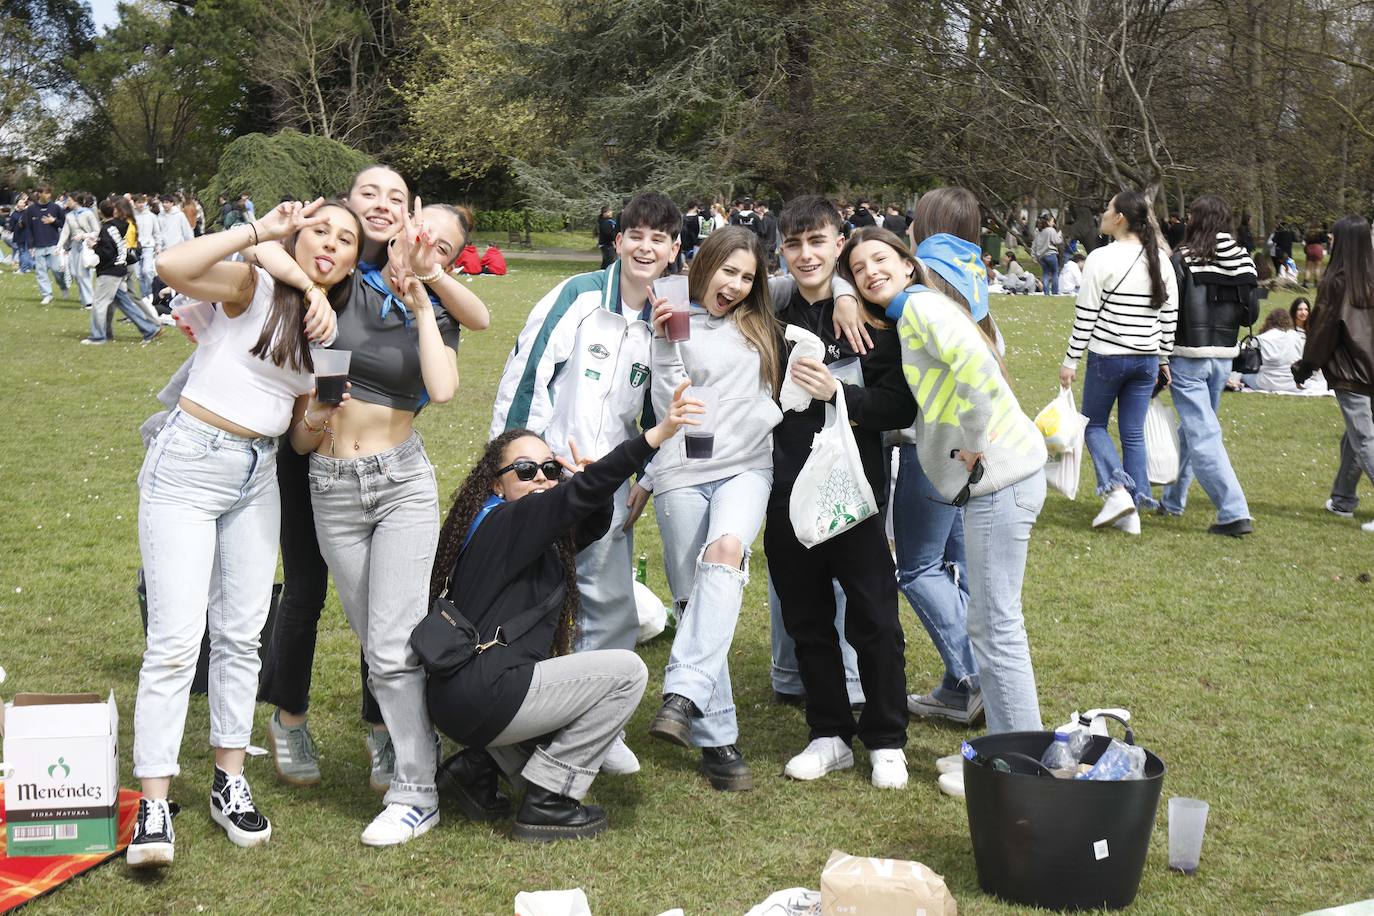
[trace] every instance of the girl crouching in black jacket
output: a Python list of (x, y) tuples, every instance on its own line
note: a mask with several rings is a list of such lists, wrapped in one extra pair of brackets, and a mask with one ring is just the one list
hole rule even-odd
[(429, 676), (427, 696), (432, 721), (452, 739), (469, 747), (441, 766), (441, 783), (454, 790), (465, 812), (480, 819), (497, 819), (504, 813), (484, 746), (515, 785), (528, 784), (512, 833), (516, 839), (537, 841), (594, 836), (608, 826), (603, 809), (580, 804), (600, 768), (604, 755), (637, 707), (648, 679), (644, 664), (633, 651), (616, 649), (570, 654), (579, 617), (575, 554), (602, 536), (610, 525), (615, 491), (639, 468), (700, 409), (700, 402), (683, 398), (686, 382), (678, 390), (666, 419), (598, 460), (573, 463), (557, 457), (541, 437), (526, 430), (509, 431), (493, 440), (458, 492), (442, 530), (432, 575), (431, 600), (444, 593), (478, 632), (481, 643), (501, 639), (449, 676)]

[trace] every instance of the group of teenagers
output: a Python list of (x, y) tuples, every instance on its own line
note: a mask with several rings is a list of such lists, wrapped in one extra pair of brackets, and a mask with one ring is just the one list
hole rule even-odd
[[(485, 304), (446, 270), (466, 243), (471, 215), (448, 205), (421, 206), (396, 171), (378, 165), (359, 172), (344, 198), (281, 205), (258, 220), (179, 244), (158, 256), (157, 273), (184, 297), (218, 304), (216, 317), (164, 397), (171, 409), (154, 433), (140, 473), (139, 535), (148, 595), (148, 631), (135, 711), (134, 772), (144, 791), (127, 860), (133, 867), (168, 866), (175, 850), (168, 792), (178, 761), (197, 649), (208, 625), (212, 819), (241, 847), (266, 843), (272, 830), (242, 771), (257, 699), (270, 704), (269, 743), (280, 779), (309, 786), (322, 778), (307, 718), (316, 632), (330, 575), (359, 643), (372, 782), (384, 806), (360, 836), (370, 846), (404, 844), (438, 824), (441, 788), (474, 820), (514, 819), (513, 836), (526, 840), (591, 837), (607, 828), (606, 812), (583, 802), (597, 774), (628, 775), (640, 767), (623, 734), (649, 680), (634, 647), (638, 624), (632, 577), (633, 523), (653, 496), (678, 623), (650, 735), (700, 752), (700, 773), (717, 790), (749, 790), (754, 778), (740, 747), (728, 656), (760, 527), (770, 576), (775, 692), (804, 706), (809, 739), (783, 772), (801, 781), (853, 766), (855, 736), (866, 746), (874, 786), (904, 787), (908, 715), (936, 716), (1001, 732), (1042, 727), (1020, 596), (1030, 534), (1045, 497), (1045, 441), (1014, 396), (978, 250), (979, 206), (970, 191), (944, 187), (921, 197), (907, 239), (875, 225), (842, 237), (840, 214), (822, 197), (794, 199), (778, 218), (789, 276), (772, 279), (756, 233), (726, 225), (703, 241), (689, 269), (690, 338), (673, 344), (664, 332), (673, 308), (651, 286), (677, 257), (682, 214), (663, 194), (640, 194), (622, 212), (609, 266), (562, 281), (535, 306), (504, 365), (488, 442), (441, 523), (436, 477), (413, 422), (418, 411), (457, 392), (459, 326), (481, 331), (490, 322)], [(792, 486), (837, 399), (843, 398), (865, 476), (884, 511), (809, 549), (799, 541), (788, 512)], [(428, 614), (448, 608), (472, 624), (481, 648), (462, 666), (423, 666), (411, 637)], [(947, 669), (930, 693), (907, 696), (898, 591), (913, 604)], [(347, 391), (337, 405), (315, 397), (312, 355), (320, 345), (351, 352)], [(688, 455), (680, 432), (700, 422), (706, 401), (688, 395), (689, 384), (717, 389), (714, 450), (708, 459)], [(269, 611), (278, 548), (285, 576), (268, 658), (259, 671), (258, 640)], [(789, 357), (783, 330), (816, 335), (820, 357)], [(863, 384), (836, 381), (827, 365), (857, 357)], [(804, 393), (805, 408), (783, 412), (777, 397), (787, 385)], [(441, 763), (439, 733), (463, 747)], [(889, 502), (890, 446), (897, 446), (898, 472)], [(896, 558), (884, 527), (891, 514)]]

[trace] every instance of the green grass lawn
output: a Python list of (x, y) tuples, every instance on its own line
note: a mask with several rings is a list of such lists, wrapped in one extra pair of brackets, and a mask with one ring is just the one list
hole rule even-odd
[[(1240, 542), (1207, 534), (1215, 513), (1197, 486), (1185, 518), (1144, 518), (1141, 538), (1089, 529), (1097, 505), (1088, 468), (1077, 503), (1052, 493), (1033, 535), (1024, 600), (1045, 722), (1052, 726), (1074, 709), (1121, 704), (1134, 710), (1137, 738), (1168, 763), (1164, 794), (1199, 796), (1212, 804), (1201, 870), (1191, 879), (1168, 873), (1165, 804), (1161, 808), (1135, 913), (1289, 913), (1374, 896), (1373, 692), (1371, 667), (1374, 537), (1323, 511), (1342, 427), (1335, 400), (1228, 394), (1221, 408), (1229, 449), (1256, 519), (1256, 534)], [(863, 752), (855, 768), (806, 785), (781, 778), (783, 763), (806, 743), (801, 712), (772, 706), (763, 557), (759, 548), (731, 658), (744, 750), (754, 766), (758, 789), (748, 794), (718, 794), (694, 773), (694, 756), (646, 737), (669, 648), (660, 640), (642, 649), (652, 681), (628, 734), (645, 767), (636, 777), (598, 779), (592, 795), (608, 808), (613, 829), (596, 841), (527, 847), (446, 807), (440, 827), (408, 846), (380, 851), (361, 847), (358, 835), (381, 806), (367, 787), (367, 762), (358, 711), (357, 644), (331, 594), (320, 633), (311, 721), (322, 755), (324, 785), (308, 791), (278, 785), (265, 757), (248, 762), (256, 797), (275, 825), (271, 845), (254, 851), (232, 847), (206, 815), (210, 763), (206, 698), (192, 698), (175, 797), (187, 808), (178, 820), (177, 864), (162, 877), (144, 878), (113, 862), (34, 905), (33, 912), (402, 912), (509, 913), (517, 891), (582, 886), (599, 914), (655, 914), (678, 905), (691, 914), (740, 914), (775, 889), (816, 886), (830, 850), (919, 860), (945, 876), (964, 914), (1013, 913), (979, 891), (963, 805), (937, 792), (933, 760), (956, 749), (965, 732), (913, 721), (909, 734), (910, 785), (904, 792), (872, 789)], [(10, 674), (3, 691), (115, 691), (121, 711), (121, 774), (130, 787), (133, 702), (143, 643), (135, 600), (138, 424), (157, 407), (154, 394), (191, 348), (178, 334), (142, 347), (130, 325), (119, 324), (114, 345), (81, 348), (88, 316), (68, 299), (40, 308), (32, 278), (0, 274), (0, 380), (10, 445), (0, 456), (0, 662)], [(509, 276), (472, 281), (494, 312), (490, 331), (465, 335), (460, 356), (462, 388), (454, 403), (426, 410), (419, 422), (447, 504), (485, 438), (498, 372), (531, 305), (557, 280), (586, 265), (515, 261)], [(1008, 363), (1024, 408), (1032, 415), (1050, 399), (1072, 318), (1071, 299), (1025, 296), (993, 302), (1009, 346)], [(925, 691), (939, 675), (939, 660), (911, 609), (903, 604), (910, 689)], [(650, 555), (650, 585), (666, 594), (651, 511), (638, 526), (638, 549)], [(265, 745), (265, 707), (254, 737)]]
[[(590, 230), (543, 232), (530, 232), (531, 247), (536, 250), (560, 250), (583, 251), (590, 253), (597, 253), (596, 237)], [(494, 244), (503, 249), (515, 247), (510, 244), (508, 232), (478, 230), (473, 233), (471, 241), (483, 250), (487, 244)], [(521, 243), (524, 237), (522, 232)]]

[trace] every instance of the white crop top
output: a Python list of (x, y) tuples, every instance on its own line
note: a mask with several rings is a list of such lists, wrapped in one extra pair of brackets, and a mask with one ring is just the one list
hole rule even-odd
[(273, 279), (266, 271), (254, 268), (257, 278), (253, 298), (243, 313), (231, 319), (222, 311), (214, 317), (215, 334), (197, 348), (183, 396), (226, 420), (266, 436), (279, 436), (288, 429), (295, 397), (311, 392), (314, 378), (310, 372), (293, 370), (288, 366), (277, 366), (269, 359), (261, 359), (250, 352), (261, 334), (271, 306), (274, 287)]

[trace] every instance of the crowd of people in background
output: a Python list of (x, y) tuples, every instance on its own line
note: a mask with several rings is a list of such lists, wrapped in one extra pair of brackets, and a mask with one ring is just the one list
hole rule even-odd
[[(175, 322), (198, 346), (162, 396), (170, 411), (151, 420), (140, 485), (139, 529), (150, 610), (135, 718), (134, 771), (145, 791), (127, 860), (136, 867), (169, 865), (175, 845), (170, 804), (197, 645), (210, 632), (211, 817), (237, 846), (259, 846), (273, 833), (242, 772), (257, 699), (272, 705), (267, 740), (279, 779), (305, 787), (323, 778), (308, 719), (315, 637), (330, 576), (359, 643), (370, 782), (384, 806), (360, 834), (364, 845), (398, 846), (435, 827), (443, 791), (473, 820), (514, 819), (517, 839), (590, 838), (608, 827), (604, 809), (583, 803), (595, 778), (639, 771), (624, 731), (649, 682), (635, 648), (634, 523), (652, 499), (678, 625), (648, 735), (698, 752), (697, 771), (717, 791), (753, 788), (728, 661), (758, 533), (768, 560), (773, 695), (805, 710), (806, 740), (783, 774), (806, 782), (855, 765), (855, 738), (865, 747), (874, 787), (905, 787), (909, 716), (1004, 732), (1042, 726), (1021, 598), (1029, 542), (1046, 495), (1046, 442), (1020, 405), (1004, 356), (1020, 344), (1000, 331), (989, 292), (1077, 296), (1059, 384), (1073, 386), (1082, 360), (1086, 442), (1103, 505), (1091, 525), (1141, 535), (1141, 514), (1182, 515), (1195, 477), (1216, 509), (1212, 534), (1243, 538), (1255, 526), (1224, 442), (1218, 412), (1243, 328), (1257, 321), (1262, 278), (1249, 225), (1213, 194), (1160, 225), (1144, 195), (1123, 190), (1104, 206), (1091, 244), (1066, 237), (1049, 211), (1019, 231), (1040, 274), (996, 248), (972, 192), (939, 187), (909, 207), (798, 196), (774, 212), (765, 200), (677, 204), (653, 191), (597, 214), (601, 268), (564, 279), (534, 304), (500, 374), (486, 448), (442, 517), (433, 469), (413, 420), (456, 395), (459, 333), (487, 328), (487, 306), (450, 272), (473, 230), (470, 210), (419, 201), (396, 170), (369, 166), (337, 200), (282, 203), (261, 217), (247, 195), (220, 199), (214, 233), (193, 196), (57, 194), (43, 184), (7, 218), (21, 268), (34, 270), (43, 303), (74, 288), (91, 315), (90, 345), (111, 340), (115, 307), (150, 341)], [(1360, 476), (1374, 476), (1374, 254), (1367, 220), (1351, 216), (1303, 236), (1315, 299), (1269, 312), (1257, 340), (1264, 357), (1254, 388), (1330, 386), (1346, 423), (1327, 512), (1352, 518)], [(845, 416), (877, 511), (818, 543), (796, 526), (792, 496), (818, 432)], [(1179, 425), (1179, 477), (1156, 494), (1146, 468), (1143, 428), (1151, 397), (1168, 387)], [(941, 681), (908, 693), (899, 594), (909, 603), (945, 664)], [(689, 337), (669, 333), (673, 309), (654, 281), (686, 272)], [(213, 335), (160, 313), (173, 292), (210, 304)], [(257, 652), (279, 551), (286, 585), (261, 679)], [(319, 367), (328, 349), (349, 351), (348, 383), (326, 397)], [(713, 448), (704, 458), (683, 435), (715, 410)], [(962, 794), (960, 759), (950, 754), (935, 762), (946, 794)], [(1300, 238), (1282, 225), (1266, 242), (1276, 270)], [(453, 659), (453, 628), (471, 629), (470, 656)], [(442, 761), (440, 734), (462, 746)]]

